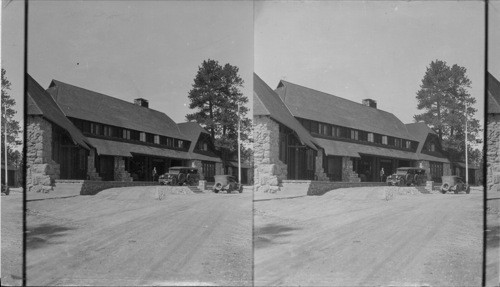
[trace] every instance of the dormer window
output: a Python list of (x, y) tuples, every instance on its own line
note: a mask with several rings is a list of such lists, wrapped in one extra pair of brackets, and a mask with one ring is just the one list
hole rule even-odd
[(140, 141), (145, 142), (146, 140), (146, 134), (144, 132), (140, 132)]

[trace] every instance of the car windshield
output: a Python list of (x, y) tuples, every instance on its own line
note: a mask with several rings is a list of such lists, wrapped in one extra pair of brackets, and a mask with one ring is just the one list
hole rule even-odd
[(396, 174), (399, 175), (403, 175), (407, 174), (407, 170), (397, 170)]
[(176, 169), (172, 170), (169, 170), (169, 173), (172, 174), (179, 174), (180, 172), (180, 170)]

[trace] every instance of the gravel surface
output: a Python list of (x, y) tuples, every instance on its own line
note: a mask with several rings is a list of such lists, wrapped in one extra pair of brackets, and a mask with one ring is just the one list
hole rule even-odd
[(22, 205), (22, 194), (21, 189), (11, 189), (9, 196), (2, 195), (1, 200), (1, 284), (4, 286), (22, 286), (22, 256), (23, 252), (22, 245), (22, 215), (23, 208)]
[(154, 285), (158, 286), (177, 285), (230, 285), (234, 286), (251, 285), (252, 269), (252, 204), (250, 191), (239, 194), (175, 194), (165, 193), (162, 200), (157, 200), (156, 187), (133, 187), (106, 190), (95, 196), (81, 196), (70, 198), (28, 202), (27, 229), (27, 285), (110, 285), (121, 286)]
[(254, 202), (255, 286), (277, 285), (286, 286), (334, 286), (389, 285), (476, 286), (481, 284), (482, 240), (482, 192), (474, 191), (469, 194), (423, 194), (410, 187), (365, 187), (334, 190), (323, 195), (283, 200)]

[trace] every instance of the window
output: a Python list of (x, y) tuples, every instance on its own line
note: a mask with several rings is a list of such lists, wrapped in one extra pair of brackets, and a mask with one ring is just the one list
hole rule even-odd
[(154, 143), (154, 135), (149, 133), (145, 133), (146, 138), (146, 142), (150, 143)]
[(405, 141), (405, 145), (406, 149), (411, 149), (411, 142), (409, 141)]
[(130, 130), (124, 129), (122, 131), (122, 138), (125, 139), (130, 140), (131, 137)]
[(180, 140), (178, 140), (177, 143), (177, 147), (179, 148), (183, 148), (184, 141)]
[(97, 135), (101, 135), (101, 125), (96, 123), (91, 123), (91, 133)]
[(358, 139), (359, 134), (357, 130), (351, 130), (351, 139), (355, 140), (359, 140)]
[(430, 147), (430, 151), (434, 152), (435, 150), (435, 144), (433, 143), (431, 143)]
[(167, 137), (167, 146), (169, 147), (173, 147), (174, 143), (174, 142), (173, 138)]
[(402, 146), (402, 142), (401, 141), (403, 140), (396, 138), (395, 141), (395, 146), (401, 148)]
[(280, 133), (279, 136), (279, 160), (283, 162), (283, 163), (287, 163), (286, 157), (287, 149), (287, 137), (285, 133)]
[(140, 139), (139, 140), (143, 142), (147, 141), (146, 140), (146, 136), (144, 132), (140, 132)]
[(335, 126), (332, 126), (331, 129), (332, 131), (331, 132), (332, 136), (337, 137), (339, 137), (339, 128)]
[(140, 132), (132, 130), (130, 132), (130, 139), (132, 140), (136, 140), (136, 141), (140, 140)]
[(368, 133), (368, 141), (370, 142), (374, 142), (374, 134), (372, 133)]
[(382, 144), (387, 145), (388, 144), (388, 140), (387, 136), (382, 136)]
[(318, 133), (319, 127), (319, 126), (318, 122), (311, 122), (311, 132), (314, 133)]
[(112, 131), (110, 126), (105, 125), (103, 128), (104, 132), (104, 136), (111, 137), (112, 135)]
[(154, 143), (156, 144), (160, 144), (160, 136), (158, 135), (154, 135)]

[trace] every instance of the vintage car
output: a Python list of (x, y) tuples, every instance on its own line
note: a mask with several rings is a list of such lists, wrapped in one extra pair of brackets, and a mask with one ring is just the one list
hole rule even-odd
[(182, 167), (176, 166), (178, 167), (170, 167), (168, 173), (159, 176), (158, 180), (160, 184), (167, 185), (184, 185), (193, 186), (198, 185), (200, 177), (197, 168), (187, 167)]
[(412, 167), (398, 167), (396, 173), (387, 177), (386, 181), (388, 185), (407, 186), (413, 185), (418, 186), (425, 184), (427, 177), (426, 172), (425, 174), (425, 169)]
[(6, 185), (2, 184), (1, 187), (1, 193), (7, 195), (9, 195), (10, 191), (10, 188)]
[(470, 186), (465, 183), (461, 177), (457, 176), (442, 176), (442, 184), (440, 189), (443, 194), (447, 193), (448, 191), (452, 191), (456, 194), (457, 194), (461, 191), (465, 191), (466, 195), (470, 193)]
[(217, 175), (213, 178), (215, 178), (215, 183), (213, 187), (213, 192), (217, 193), (221, 191), (225, 191), (229, 193), (234, 190), (236, 190), (240, 193), (242, 193), (242, 187), (237, 181), (235, 177), (230, 175)]

